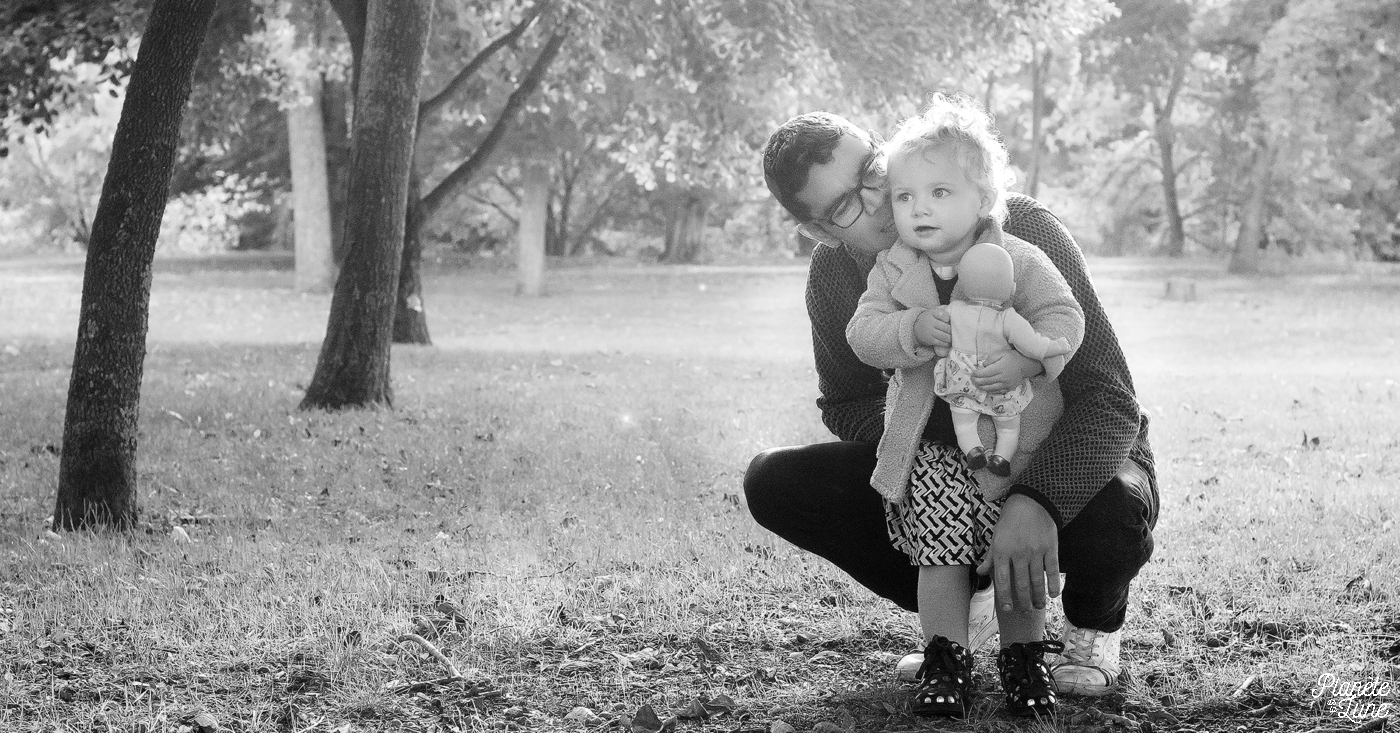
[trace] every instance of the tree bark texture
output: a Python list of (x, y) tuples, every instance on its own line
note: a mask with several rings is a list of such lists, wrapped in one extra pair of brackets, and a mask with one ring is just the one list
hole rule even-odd
[(337, 268), (344, 262), (346, 252), (344, 232), (345, 215), (349, 188), (350, 158), (350, 133), (348, 125), (351, 109), (350, 85), (344, 81), (323, 80), (322, 91), (322, 113), (330, 213), (332, 259)]
[(687, 194), (679, 199), (671, 209), (671, 220), (668, 227), (662, 258), (663, 262), (683, 264), (696, 262), (703, 250), (703, 235), (710, 205), (702, 196)]
[(534, 297), (542, 294), (545, 245), (549, 200), (550, 175), (547, 167), (542, 161), (533, 160), (525, 162), (522, 174), (522, 197), (519, 223), (517, 230), (519, 240), (517, 257), (518, 273), (517, 294)]
[(301, 409), (336, 409), (393, 404), (389, 372), (393, 316), (402, 254), (406, 207), (419, 100), (419, 85), (432, 12), (432, 0), (373, 0), (369, 3), (361, 73), (359, 78), (352, 135), (351, 169), (346, 224), (347, 255), (334, 291), (327, 332), (313, 377)]
[(155, 0), (133, 68), (95, 218), (85, 266), (79, 325), (66, 409), (57, 495), (53, 524), (55, 530), (81, 529), (97, 525), (123, 530), (131, 528), (136, 518), (136, 470), (137, 427), (154, 253), (163, 216), (185, 106), (190, 94), (193, 71), (216, 0)]
[(431, 345), (423, 297), (422, 274), (422, 225), (419, 201), (421, 186), (421, 176), (415, 169), (410, 172), (410, 178), (406, 209), (404, 244), (395, 307), (392, 343), (426, 345)]
[(294, 215), (295, 287), (300, 292), (329, 292), (333, 286), (336, 273), (332, 245), (330, 205), (325, 140), (321, 102), (321, 80), (318, 76), (307, 81), (309, 104), (290, 107), (286, 113), (288, 129)]

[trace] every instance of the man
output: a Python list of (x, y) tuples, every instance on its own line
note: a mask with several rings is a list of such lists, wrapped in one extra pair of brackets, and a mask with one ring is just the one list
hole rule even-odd
[[(998, 602), (1016, 610), (1045, 607), (1047, 596), (1062, 595), (1066, 624), (1061, 638), (1066, 648), (1051, 671), (1060, 691), (1099, 696), (1115, 687), (1121, 671), (1119, 652), (1130, 582), (1151, 556), (1158, 505), (1153, 456), (1147, 441), (1147, 417), (1139, 409), (1124, 356), (1091, 283), (1081, 251), (1057, 218), (1031, 198), (1011, 194), (1004, 229), (1044, 250), (1069, 283), (1087, 320), (1083, 344), (1059, 377), (1065, 412), (1008, 494), (980, 573), (991, 575)], [(917, 568), (889, 543), (880, 496), (868, 485), (882, 427), (887, 375), (860, 362), (844, 339), (845, 326), (854, 312), (876, 255), (896, 239), (889, 204), (870, 176), (878, 140), (835, 114), (811, 113), (791, 119), (770, 136), (764, 155), (765, 180), (774, 197), (799, 221), (802, 233), (824, 243), (813, 251), (806, 294), (824, 423), (841, 440), (817, 445), (769, 449), (755, 458), (744, 476), (750, 512), (760, 524), (799, 547), (826, 558), (867, 588), (908, 610), (916, 611)], [(1039, 373), (1040, 364), (1011, 350), (992, 357), (973, 379), (983, 389), (998, 390)], [(956, 446), (948, 405), (939, 400), (923, 437)]]

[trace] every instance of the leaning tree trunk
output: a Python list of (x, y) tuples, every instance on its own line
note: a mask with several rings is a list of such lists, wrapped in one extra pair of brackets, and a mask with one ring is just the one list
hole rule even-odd
[(1051, 60), (1051, 51), (1047, 49), (1042, 53), (1037, 50), (1033, 52), (1032, 67), (1032, 121), (1030, 158), (1025, 193), (1033, 198), (1037, 195), (1044, 147), (1044, 114), (1046, 81), (1049, 71), (1048, 67)]
[(371, 0), (368, 10), (361, 72), (359, 76), (352, 139), (352, 161), (346, 224), (347, 255), (333, 295), (327, 333), (301, 409), (335, 409), (393, 404), (389, 371), (393, 316), (402, 254), (408, 186), (418, 109), (419, 85), (431, 16), (432, 0)]
[(85, 265), (79, 325), (66, 409), (56, 505), (53, 520), (54, 529), (78, 529), (99, 525), (127, 530), (136, 522), (136, 453), (138, 417), (154, 252), (166, 203), (184, 108), (190, 93), (193, 70), (216, 0), (155, 0), (132, 72), (94, 222)]
[(1184, 225), (1178, 195), (1178, 172), (1174, 158), (1174, 146), (1176, 134), (1173, 119), (1175, 103), (1185, 79), (1186, 58), (1184, 54), (1175, 61), (1171, 81), (1163, 102), (1159, 105), (1154, 102), (1154, 134), (1158, 147), (1161, 166), (1164, 212), (1168, 224), (1167, 235), (1167, 254), (1174, 257), (1183, 256), (1185, 248)]
[(662, 260), (671, 263), (694, 263), (703, 251), (703, 234), (709, 207), (708, 202), (702, 197), (694, 195), (685, 195), (673, 208), (671, 214), (672, 218), (667, 231)]
[(415, 170), (411, 171), (406, 210), (404, 243), (394, 312), (393, 343), (431, 345), (423, 298), (422, 273), (422, 224), (420, 199), (421, 185), (421, 175)]

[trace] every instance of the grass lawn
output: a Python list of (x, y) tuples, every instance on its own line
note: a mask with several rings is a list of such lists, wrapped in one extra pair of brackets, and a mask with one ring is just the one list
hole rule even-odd
[[(1236, 280), (1205, 264), (1094, 260), (1095, 282), (1126, 348), (1152, 428), (1163, 498), (1156, 554), (1135, 585), (1123, 652), (1130, 677), (1121, 695), (1066, 701), (1055, 721), (1023, 725), (1003, 715), (989, 653), (980, 655), (982, 701), (968, 722), (912, 718), (892, 663), (918, 639), (916, 620), (752, 524), (739, 485), (749, 458), (764, 447), (830, 439), (817, 415), (801, 266), (743, 269), (591, 267), (552, 271), (543, 299), (515, 298), (511, 272), (439, 266), (425, 284), (433, 347), (394, 348), (395, 410), (327, 414), (296, 411), (324, 332), (329, 297), (293, 293), (291, 273), (260, 260), (161, 264), (155, 277), (140, 436), (142, 530), (133, 537), (46, 534), (57, 477), (63, 413), (81, 285), (80, 262), (0, 261), (0, 731), (289, 731), (647, 731), (668, 723), (678, 731), (1149, 730), (1380, 730), (1400, 681), (1400, 585), (1397, 581), (1400, 457), (1400, 272)], [(1199, 297), (1189, 302), (1162, 299), (1165, 277), (1196, 277)]]

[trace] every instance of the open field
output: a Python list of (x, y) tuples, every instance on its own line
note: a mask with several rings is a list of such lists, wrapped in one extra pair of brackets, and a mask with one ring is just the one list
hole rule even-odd
[[(1141, 730), (1349, 730), (1386, 715), (1400, 681), (1400, 492), (1400, 271), (1234, 280), (1207, 264), (1093, 260), (1094, 280), (1122, 339), (1152, 423), (1163, 500), (1156, 555), (1136, 586), (1123, 657), (1132, 674), (1122, 696), (1070, 700), (1052, 724), (1020, 725), (1003, 716), (988, 653), (979, 657), (985, 701), (965, 724), (911, 718), (892, 661), (915, 645), (917, 621), (753, 525), (739, 483), (749, 458), (764, 447), (829, 439), (816, 410), (800, 261), (783, 268), (572, 268), (549, 273), (547, 298), (517, 299), (510, 272), (441, 267), (428, 273), (425, 297), (436, 347), (395, 347), (396, 410), (322, 414), (295, 410), (324, 332), (329, 297), (294, 294), (290, 272), (257, 259), (160, 264), (155, 280), (142, 410), (141, 459), (143, 530), (133, 538), (45, 534), (56, 482), (66, 387), (81, 286), (81, 262), (0, 261), (0, 731), (197, 731), (204, 712), (229, 731), (621, 730), (646, 705), (679, 731), (809, 731), (822, 722), (849, 730), (1109, 730), (1106, 713), (1130, 715)], [(1166, 276), (1195, 277), (1200, 297), (1188, 303), (1161, 298)], [(428, 637), (464, 675), (457, 681), (419, 644), (395, 641), (406, 632)]]

